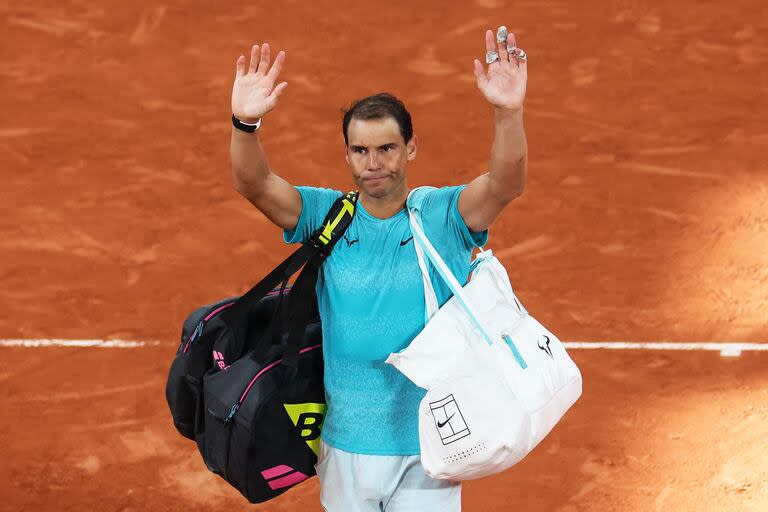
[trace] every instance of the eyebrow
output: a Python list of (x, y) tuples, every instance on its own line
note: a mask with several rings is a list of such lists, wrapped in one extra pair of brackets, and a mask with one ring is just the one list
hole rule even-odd
[[(396, 147), (396, 143), (395, 142), (391, 142), (378, 146), (377, 150), (378, 149), (383, 149), (389, 147)], [(365, 146), (357, 145), (351, 145), (349, 146), (351, 150), (356, 151), (362, 149), (369, 149)]]

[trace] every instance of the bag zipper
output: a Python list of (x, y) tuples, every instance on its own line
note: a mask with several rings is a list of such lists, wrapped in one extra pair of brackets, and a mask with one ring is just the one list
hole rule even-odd
[[(196, 326), (183, 348), (183, 352), (185, 355), (191, 343), (201, 335), (206, 324), (209, 320), (222, 311), (234, 305), (237, 300), (236, 299), (228, 303), (223, 304), (204, 317)], [(265, 297), (269, 297), (277, 295), (281, 292), (278, 288), (268, 293)], [(286, 287), (285, 292), (288, 293), (291, 287)]]
[(215, 309), (207, 315), (202, 319), (200, 321), (195, 328), (184, 346), (183, 352), (185, 355), (187, 351), (192, 342), (196, 339), (201, 335), (205, 325), (209, 320), (222, 311), (230, 307), (235, 304), (236, 300), (231, 301), (233, 302), (226, 303), (222, 305)]
[[(231, 407), (230, 411), (223, 421), (226, 427), (231, 422), (246, 398), (253, 385), (264, 373), (278, 365), (284, 360), (281, 358), (276, 361), (263, 368), (253, 377), (237, 402)], [(299, 351), (299, 355), (303, 354), (307, 352), (321, 347), (323, 344), (317, 344), (305, 348)]]

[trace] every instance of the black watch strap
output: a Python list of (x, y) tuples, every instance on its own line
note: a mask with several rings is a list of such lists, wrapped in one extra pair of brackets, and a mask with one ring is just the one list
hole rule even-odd
[(239, 130), (249, 133), (253, 133), (260, 127), (261, 123), (261, 118), (254, 124), (247, 124), (240, 121), (233, 113), (232, 118), (232, 122), (233, 126)]

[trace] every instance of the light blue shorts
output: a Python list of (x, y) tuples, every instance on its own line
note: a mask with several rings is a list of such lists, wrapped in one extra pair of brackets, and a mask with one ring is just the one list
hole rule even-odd
[(408, 456), (368, 455), (351, 453), (334, 448), (321, 441), (319, 458), (316, 467), (321, 489), (321, 505), (326, 512), (422, 512), (428, 510), (438, 510), (442, 512), (457, 512), (461, 510), (461, 483), (432, 479), (424, 472), (418, 455)]

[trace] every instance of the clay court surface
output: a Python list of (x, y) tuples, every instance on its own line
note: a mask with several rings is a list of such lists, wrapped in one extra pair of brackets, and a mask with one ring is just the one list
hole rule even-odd
[[(165, 380), (184, 316), (195, 306), (246, 290), (293, 249), (280, 243), (280, 232), (233, 190), (229, 167), (229, 102), (235, 59), (255, 42), (267, 41), (288, 53), (283, 78), (290, 83), (276, 110), (265, 118), (261, 134), (273, 168), (290, 182), (347, 189), (351, 184), (343, 158), (339, 111), (355, 98), (385, 89), (402, 97), (412, 113), (421, 151), (409, 172), (411, 186), (463, 184), (484, 171), (492, 137), (492, 113), (473, 83), (472, 58), (483, 56), (483, 30), (505, 23), (531, 57), (525, 115), (530, 153), (528, 187), (493, 226), (489, 245), (504, 263), (522, 302), (542, 322), (565, 341), (768, 342), (768, 132), (764, 120), (768, 82), (768, 12), (762, 2), (595, 2), (478, 0), (474, 2), (354, 2), (132, 3), (110, 2), (18, 2), (1, 7), (0, 128), (0, 339), (121, 339), (159, 343), (134, 349), (0, 347), (0, 510), (59, 511), (320, 510), (316, 478), (263, 505), (254, 508), (205, 467), (192, 444), (174, 432), (163, 396)], [(536, 451), (514, 469), (464, 486), (465, 511), (768, 511), (768, 352), (746, 352), (732, 359), (709, 352), (573, 350), (584, 377), (584, 396)]]

